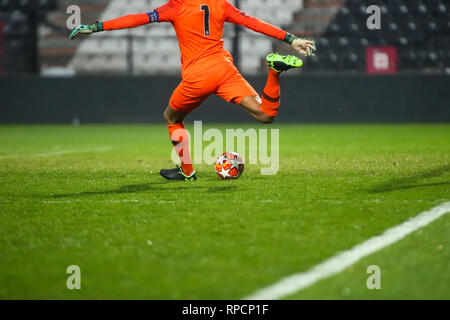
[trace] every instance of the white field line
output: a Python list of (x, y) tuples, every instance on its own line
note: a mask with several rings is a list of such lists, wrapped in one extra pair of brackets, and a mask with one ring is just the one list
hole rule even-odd
[(281, 279), (274, 284), (259, 290), (243, 299), (252, 300), (273, 300), (282, 298), (295, 293), (312, 285), (318, 281), (341, 272), (361, 259), (400, 240), (409, 234), (427, 225), (450, 211), (450, 202), (446, 202), (440, 205), (422, 213), (402, 223), (387, 230), (383, 234), (371, 238), (356, 246), (349, 250), (344, 251), (304, 272), (291, 275)]
[(100, 152), (107, 151), (111, 149), (110, 147), (101, 147), (99, 148), (86, 149), (76, 150), (64, 150), (52, 152), (45, 153), (29, 154), (25, 154), (21, 155), (17, 154), (9, 155), (4, 155), (0, 156), (0, 159), (16, 158), (29, 157), (45, 157), (58, 156), (68, 154), (80, 153), (93, 152)]

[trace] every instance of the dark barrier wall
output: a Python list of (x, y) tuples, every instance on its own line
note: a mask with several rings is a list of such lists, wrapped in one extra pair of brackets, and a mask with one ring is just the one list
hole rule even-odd
[[(282, 92), (282, 102), (278, 121), (289, 122), (444, 122), (450, 121), (450, 77), (442, 75), (419, 76), (415, 75), (383, 76), (348, 75), (334, 76), (294, 76), (284, 75), (281, 80)], [(0, 123), (67, 123), (78, 117), (81, 123), (124, 122), (162, 122), (162, 114), (172, 92), (180, 81), (179, 77), (165, 76), (141, 77), (86, 77), (64, 78), (44, 78), (25, 76), (0, 78)], [(201, 120), (213, 122), (252, 121), (237, 105), (225, 103), (213, 95), (198, 109), (187, 120)], [(248, 77), (249, 81), (260, 93), (265, 83), (265, 77)]]

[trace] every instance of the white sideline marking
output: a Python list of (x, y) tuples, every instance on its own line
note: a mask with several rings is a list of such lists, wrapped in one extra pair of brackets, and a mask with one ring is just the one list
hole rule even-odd
[(304, 272), (291, 275), (283, 278), (274, 284), (259, 290), (244, 299), (251, 300), (273, 300), (281, 298), (297, 292), (312, 285), (318, 281), (325, 278), (339, 273), (363, 258), (400, 240), (409, 234), (427, 225), (450, 211), (450, 202), (446, 202), (440, 205), (422, 213), (402, 223), (387, 230), (382, 234), (371, 238), (356, 246), (351, 249), (344, 251)]
[(0, 159), (10, 158), (31, 157), (46, 157), (63, 155), (68, 154), (79, 153), (94, 152), (98, 152), (107, 151), (111, 149), (110, 147), (102, 147), (100, 148), (87, 149), (77, 150), (65, 150), (46, 153), (42, 153), (23, 155), (14, 154), (12, 155), (6, 155), (0, 156)]

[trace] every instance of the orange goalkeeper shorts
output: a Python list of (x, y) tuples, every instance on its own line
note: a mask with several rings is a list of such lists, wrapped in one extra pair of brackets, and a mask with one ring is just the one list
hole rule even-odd
[(232, 102), (240, 104), (244, 97), (249, 96), (259, 96), (253, 88), (242, 76), (234, 65), (231, 55), (227, 54), (218, 54), (204, 58), (195, 62), (194, 64), (189, 66), (182, 74), (182, 81), (173, 93), (170, 99), (170, 107), (176, 111), (190, 112), (199, 107), (206, 98), (212, 94), (215, 94), (228, 102)]

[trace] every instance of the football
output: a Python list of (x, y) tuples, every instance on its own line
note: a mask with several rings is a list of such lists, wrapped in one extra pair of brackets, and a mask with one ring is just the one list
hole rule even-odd
[(217, 157), (215, 168), (216, 172), (221, 179), (238, 179), (242, 174), (244, 170), (244, 162), (241, 156), (235, 152), (225, 152)]

